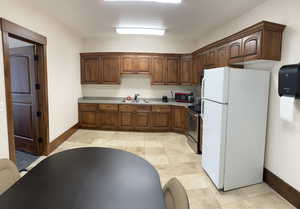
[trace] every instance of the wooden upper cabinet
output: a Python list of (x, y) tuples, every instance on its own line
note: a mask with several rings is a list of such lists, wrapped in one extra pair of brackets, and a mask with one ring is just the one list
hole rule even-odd
[(192, 63), (192, 57), (185, 58), (185, 57), (181, 60), (180, 77), (180, 84), (185, 85), (192, 85), (192, 72), (193, 68)]
[(208, 51), (203, 54), (203, 59), (204, 57), (203, 61), (204, 69), (208, 69), (216, 67), (216, 50), (214, 49), (212, 49)]
[(81, 83), (84, 84), (94, 84), (99, 83), (101, 78), (100, 77), (99, 59), (101, 59), (97, 56), (89, 56), (85, 57), (82, 57), (81, 60)]
[(103, 56), (102, 59), (102, 66), (103, 76), (102, 83), (105, 84), (120, 84), (120, 57), (118, 56)]
[(241, 62), (243, 61), (242, 46), (242, 39), (237, 39), (239, 40), (234, 41), (230, 43), (229, 42), (228, 49), (228, 53), (229, 63), (234, 63)]
[(163, 85), (165, 82), (165, 64), (165, 60), (163, 56), (156, 56), (152, 57), (151, 74), (151, 81), (152, 85)]
[(260, 58), (261, 56), (261, 36), (262, 32), (261, 31), (248, 36), (247, 36), (242, 39), (243, 46), (242, 49), (243, 53), (242, 53), (244, 61), (246, 61)]
[(121, 57), (121, 72), (124, 73), (134, 74), (137, 73), (149, 73), (151, 68), (151, 56), (141, 55), (125, 55)]
[(121, 59), (121, 72), (124, 73), (135, 73), (136, 71), (134, 61), (135, 63), (135, 56), (133, 55), (128, 55), (126, 56), (122, 56)]
[(202, 54), (193, 56), (193, 61), (192, 78), (192, 84), (196, 85), (199, 84), (200, 84), (201, 78), (203, 75), (203, 71), (204, 67), (203, 62), (204, 58)]
[(173, 57), (166, 57), (165, 66), (166, 71), (165, 72), (165, 83), (168, 85), (177, 85), (179, 82), (179, 77), (180, 61), (180, 57), (175, 56)]
[(149, 73), (151, 69), (151, 57), (149, 56), (136, 56), (136, 67), (139, 73)]
[(222, 46), (216, 49), (216, 67), (223, 67), (228, 65), (228, 47), (229, 46), (226, 45)]

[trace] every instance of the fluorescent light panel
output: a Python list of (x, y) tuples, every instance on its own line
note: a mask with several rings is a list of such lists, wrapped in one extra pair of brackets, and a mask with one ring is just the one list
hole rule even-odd
[(165, 34), (165, 29), (151, 28), (139, 28), (123, 27), (119, 27), (115, 29), (118, 34), (124, 34), (141, 35), (154, 35), (161, 36)]
[(181, 3), (183, 1), (181, 0), (105, 0), (103, 1), (118, 2), (151, 2), (162, 3), (177, 4)]

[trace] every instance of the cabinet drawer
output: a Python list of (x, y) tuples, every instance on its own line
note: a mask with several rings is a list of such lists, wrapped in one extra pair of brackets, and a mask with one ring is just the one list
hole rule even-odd
[(171, 112), (171, 107), (169, 106), (164, 106), (160, 105), (162, 106), (152, 106), (152, 112)]
[(116, 104), (99, 104), (99, 110), (106, 111), (118, 111), (118, 105)]
[(136, 108), (136, 112), (151, 112), (151, 106), (145, 105), (137, 105)]
[(136, 106), (134, 105), (119, 105), (119, 111), (122, 112), (135, 112), (136, 108)]
[(82, 111), (96, 111), (97, 109), (97, 104), (92, 104), (87, 103), (83, 104), (79, 104), (79, 110)]

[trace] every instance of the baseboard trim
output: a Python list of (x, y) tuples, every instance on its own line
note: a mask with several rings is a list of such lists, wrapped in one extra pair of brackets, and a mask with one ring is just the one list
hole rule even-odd
[(55, 139), (55, 140), (50, 143), (49, 143), (48, 147), (47, 154), (50, 154), (52, 152), (60, 145), (65, 141), (78, 130), (80, 126), (78, 122), (77, 124), (76, 124), (67, 130), (62, 134)]
[(298, 191), (290, 185), (281, 179), (273, 173), (267, 169), (265, 167), (264, 171), (264, 175), (263, 178), (266, 183), (278, 193), (285, 199), (293, 205), (298, 209), (300, 209), (300, 192)]

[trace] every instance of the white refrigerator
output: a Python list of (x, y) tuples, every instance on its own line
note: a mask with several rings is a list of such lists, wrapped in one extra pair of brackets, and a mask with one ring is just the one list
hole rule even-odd
[(269, 87), (270, 73), (266, 71), (251, 70), (243, 69), (236, 69), (227, 67), (205, 70), (202, 85), (202, 111), (201, 115), (203, 122), (202, 166), (212, 181), (218, 189), (226, 191), (262, 182), (264, 163), (265, 144), (268, 104)]

